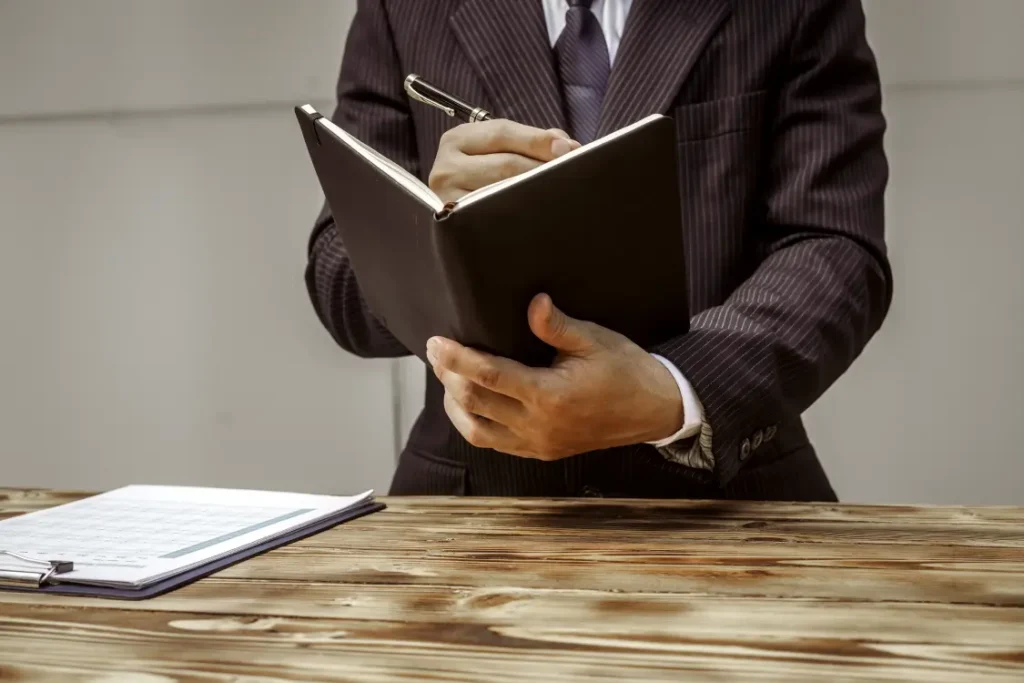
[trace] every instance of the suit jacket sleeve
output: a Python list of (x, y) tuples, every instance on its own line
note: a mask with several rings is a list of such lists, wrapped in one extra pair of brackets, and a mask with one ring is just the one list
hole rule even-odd
[[(418, 176), (419, 166), (413, 127), (402, 87), (403, 80), (386, 15), (379, 0), (360, 0), (348, 37), (337, 86), (337, 105), (332, 120), (342, 128)], [(409, 351), (384, 327), (368, 308), (337, 227), (345, 218), (344, 214), (333, 215), (325, 203), (310, 236), (305, 280), (316, 313), (340, 346), (362, 357), (395, 357), (409, 355)]]
[(760, 429), (796, 420), (852, 363), (881, 324), (890, 306), (892, 279), (885, 248), (883, 196), (889, 173), (883, 147), (885, 123), (881, 110), (880, 84), (873, 55), (866, 41), (860, 0), (809, 0), (793, 38), (788, 73), (782, 74), (775, 119), (769, 129), (770, 165), (765, 174), (764, 223), (752, 227), (761, 256), (757, 270), (721, 305), (701, 312), (692, 319), (690, 332), (653, 350), (676, 364), (693, 386), (705, 412), (702, 432), (694, 447), (695, 461), (708, 466), (722, 486), (741, 469), (741, 444)]

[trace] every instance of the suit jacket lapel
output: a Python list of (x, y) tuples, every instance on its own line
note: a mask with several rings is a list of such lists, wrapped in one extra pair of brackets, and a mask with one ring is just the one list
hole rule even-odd
[(612, 71), (603, 106), (598, 135), (603, 136), (653, 113), (664, 113), (674, 98), (713, 34), (731, 12), (734, 0), (634, 0)]
[(561, 96), (542, 6), (538, 0), (465, 0), (448, 20), (462, 48), (494, 103), (493, 115), (542, 128), (565, 127)]

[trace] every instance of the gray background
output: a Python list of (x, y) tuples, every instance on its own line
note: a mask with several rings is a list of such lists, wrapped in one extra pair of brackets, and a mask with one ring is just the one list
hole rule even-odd
[[(338, 492), (387, 487), (395, 456), (395, 425), (404, 433), (419, 407), (422, 378), (418, 361), (361, 361), (335, 349), (313, 315), (302, 282), (305, 241), (321, 197), (290, 108), (305, 102), (329, 111), (340, 54), (355, 2), (342, 0), (0, 0), (0, 484), (103, 489), (131, 482), (182, 483)], [(1024, 277), (1019, 266), (1024, 239), (1024, 5), (1020, 0), (868, 0), (869, 32), (883, 71), (893, 179), (888, 200), (889, 240), (896, 279), (896, 299), (886, 326), (854, 367), (808, 414), (810, 428), (840, 495), (850, 501), (1024, 504), (1024, 359)]]

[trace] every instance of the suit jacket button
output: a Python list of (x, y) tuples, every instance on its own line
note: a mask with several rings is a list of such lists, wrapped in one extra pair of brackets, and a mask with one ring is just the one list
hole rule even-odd
[(775, 436), (777, 432), (777, 428), (774, 424), (765, 429), (764, 436), (764, 441), (767, 442), (772, 440)]
[(756, 450), (762, 445), (764, 438), (764, 434), (762, 430), (758, 430), (754, 436), (751, 444), (752, 450)]
[(739, 456), (740, 462), (745, 461), (749, 457), (751, 449), (751, 443), (749, 439), (744, 439), (741, 446)]

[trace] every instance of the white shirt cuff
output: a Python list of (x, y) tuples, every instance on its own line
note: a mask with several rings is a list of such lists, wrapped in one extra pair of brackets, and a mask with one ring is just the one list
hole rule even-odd
[(659, 441), (648, 443), (658, 448), (662, 448), (679, 441), (690, 438), (700, 433), (703, 422), (703, 409), (692, 387), (677, 367), (666, 359), (656, 354), (650, 354), (668, 369), (677, 383), (680, 392), (684, 413), (684, 422), (681, 428), (674, 434)]

